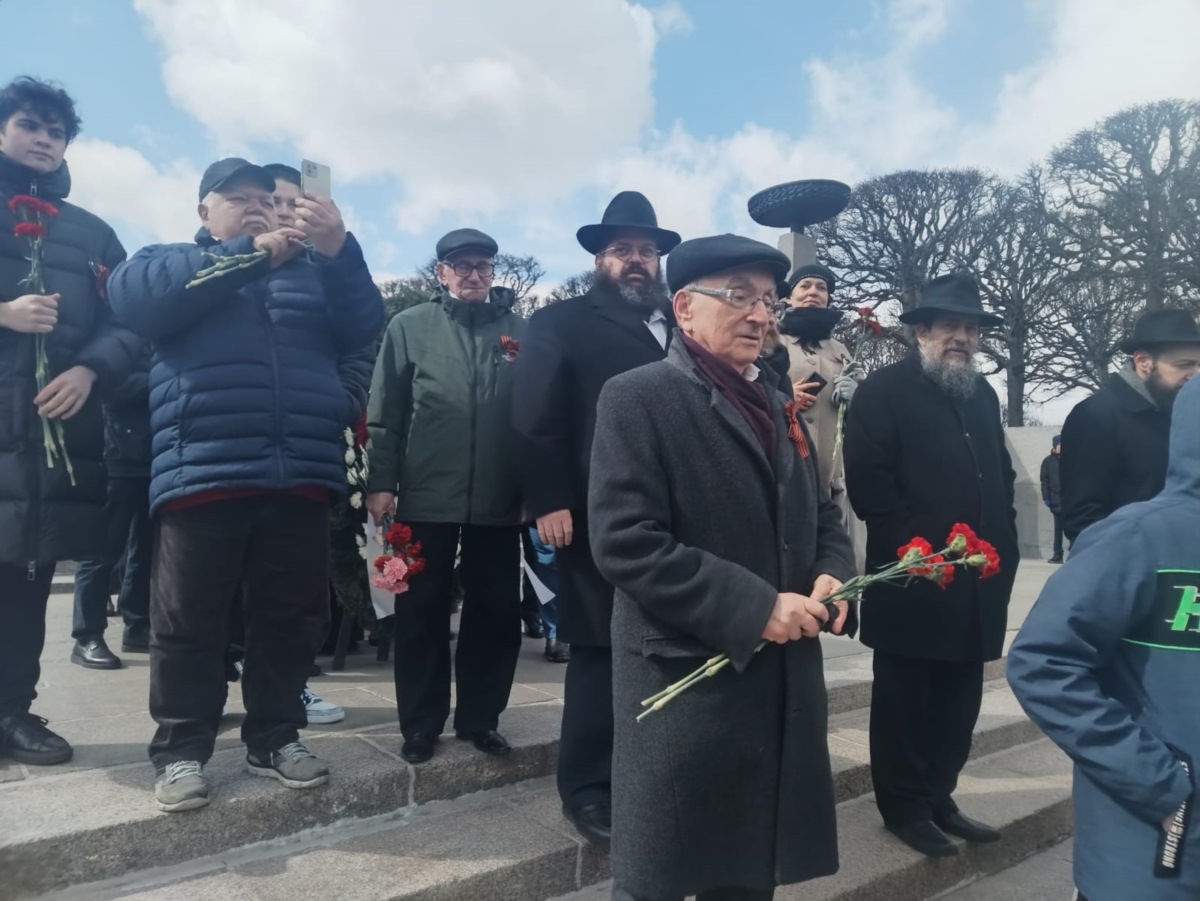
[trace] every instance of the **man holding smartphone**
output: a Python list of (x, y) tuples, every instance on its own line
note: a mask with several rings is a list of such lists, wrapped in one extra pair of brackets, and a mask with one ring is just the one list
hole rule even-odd
[[(160, 810), (179, 811), (207, 805), (210, 791), (201, 769), (212, 753), (225, 692), (224, 662), (231, 605), (239, 595), (245, 600), (246, 654), (242, 683), (247, 713), (242, 729), (249, 772), (276, 779), (291, 788), (309, 788), (326, 782), (329, 770), (298, 741), (298, 730), (307, 724), (302, 694), (309, 669), (328, 627), (329, 503), (347, 490), (342, 433), (349, 403), (337, 369), (339, 356), (364, 348), (383, 327), (383, 301), (354, 239), (333, 202), (304, 196), (296, 201), (296, 227), (280, 227), (272, 194), (276, 182), (263, 168), (233, 157), (212, 164), (201, 179), (198, 211), (202, 224), (196, 243), (148, 246), (114, 271), (108, 289), (114, 309), (154, 344), (150, 392), (155, 454), (151, 474), (151, 510), (160, 522), (152, 573), (151, 712), (159, 726), (149, 751), (157, 773), (155, 796)], [(215, 261), (229, 268), (210, 275)]]

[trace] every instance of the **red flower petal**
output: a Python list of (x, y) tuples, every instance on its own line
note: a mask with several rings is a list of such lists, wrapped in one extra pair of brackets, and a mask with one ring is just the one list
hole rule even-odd
[(13, 229), (13, 234), (18, 237), (23, 237), (33, 239), (37, 239), (44, 238), (46, 234), (46, 228), (37, 222), (18, 222)]

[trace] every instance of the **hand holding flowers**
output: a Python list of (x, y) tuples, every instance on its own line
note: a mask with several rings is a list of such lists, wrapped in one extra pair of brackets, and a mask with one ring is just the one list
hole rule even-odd
[(424, 571), (425, 562), (421, 554), (421, 544), (412, 540), (412, 531), (410, 527), (399, 523), (390, 523), (384, 533), (382, 543), (390, 553), (378, 557), (374, 562), (375, 575), (371, 576), (371, 584), (394, 594), (404, 593), (409, 589), (408, 580)]
[[(812, 597), (788, 593), (780, 594), (756, 653), (769, 642), (784, 643), (804, 637), (816, 637), (834, 609), (860, 600), (865, 587), (877, 583), (903, 583), (915, 578), (926, 578), (944, 590), (953, 580), (956, 566), (976, 570), (982, 580), (1000, 573), (1000, 558), (994, 546), (978, 537), (968, 524), (956, 523), (950, 531), (944, 548), (936, 554), (928, 540), (916, 536), (897, 550), (897, 560), (875, 573), (855, 577), (840, 585), (831, 576), (821, 575), (815, 584)], [(662, 691), (642, 701), (643, 712), (636, 717), (638, 721), (659, 710), (680, 694), (705, 679), (713, 677), (730, 663), (728, 655), (718, 654), (708, 660), (699, 668)], [(833, 628), (836, 633), (844, 622), (846, 611), (840, 611)], [(832, 586), (837, 586), (822, 597), (821, 593)]]

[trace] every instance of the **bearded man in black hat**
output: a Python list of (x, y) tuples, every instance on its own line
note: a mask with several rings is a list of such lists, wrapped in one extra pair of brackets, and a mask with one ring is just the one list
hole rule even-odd
[(1102, 389), (1073, 407), (1063, 427), (1063, 450), (1060, 462), (1062, 490), (1062, 520), (1065, 534), (1072, 541), (1089, 526), (1127, 504), (1151, 499), (1163, 489), (1167, 473), (1169, 435), (1172, 406), (1179, 391), (1200, 369), (1200, 329), (1190, 311), (1170, 308), (1143, 313), (1135, 324), (1132, 334), (1121, 343), (1121, 349), (1130, 358)]
[(909, 358), (871, 373), (858, 389), (845, 426), (845, 459), (848, 494), (854, 510), (867, 526), (867, 572), (895, 562), (897, 549), (919, 535), (939, 549), (957, 522), (965, 523), (995, 546), (1000, 558), (1001, 574), (982, 582), (975, 571), (959, 571), (944, 590), (927, 580), (868, 587), (862, 607), (862, 641), (873, 649), (874, 678), (870, 727), (871, 764), (878, 808), (888, 829), (913, 848), (929, 856), (950, 856), (959, 850), (946, 833), (974, 842), (995, 841), (1000, 833), (961, 814), (951, 796), (968, 755), (982, 697), (984, 663), (1002, 655), (1009, 598), (1019, 559), (1014, 506), (1015, 475), (1005, 444), (997, 395), (974, 366), (982, 327), (1001, 325), (1001, 318), (983, 311), (977, 281), (968, 271), (934, 278), (923, 291), (917, 306), (899, 318), (913, 327), (917, 348)]
[(629, 190), (613, 197), (599, 224), (583, 226), (576, 235), (583, 248), (595, 256), (595, 277), (589, 292), (542, 309), (531, 318), (517, 369), (513, 414), (524, 498), (543, 542), (557, 549), (560, 574), (559, 639), (570, 643), (557, 783), (565, 812), (586, 839), (606, 848), (609, 842), (613, 727), (612, 710), (612, 654), (609, 630), (614, 588), (598, 573), (589, 548), (587, 516), (588, 482), (598, 396), (612, 376), (664, 358), (675, 324), (660, 269), (660, 258), (679, 244), (680, 235), (658, 227), (656, 214), (646, 196)]

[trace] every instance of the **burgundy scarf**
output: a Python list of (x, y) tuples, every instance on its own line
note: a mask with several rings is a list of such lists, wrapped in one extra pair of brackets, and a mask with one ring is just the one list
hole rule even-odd
[(759, 442), (768, 459), (773, 465), (775, 461), (776, 430), (766, 390), (762, 385), (748, 380), (732, 366), (717, 357), (680, 331), (679, 336), (693, 361), (724, 397), (730, 402), (743, 418)]

